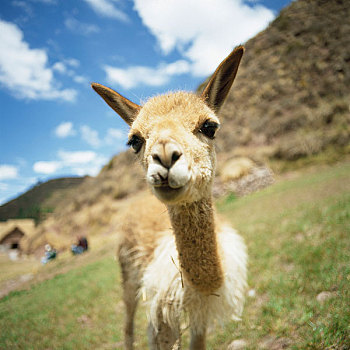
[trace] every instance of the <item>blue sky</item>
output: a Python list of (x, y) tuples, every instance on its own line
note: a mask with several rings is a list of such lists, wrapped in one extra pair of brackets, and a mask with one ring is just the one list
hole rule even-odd
[(193, 90), (208, 76), (233, 47), (244, 42), (265, 28), (268, 24), (290, 0), (163, 0), (8, 0), (0, 2), (0, 204), (12, 199), (39, 181), (63, 176), (82, 175), (97, 175), (102, 166), (114, 155), (125, 148), (127, 127), (90, 87), (90, 82), (98, 82), (113, 88), (138, 104), (153, 94), (174, 90)]

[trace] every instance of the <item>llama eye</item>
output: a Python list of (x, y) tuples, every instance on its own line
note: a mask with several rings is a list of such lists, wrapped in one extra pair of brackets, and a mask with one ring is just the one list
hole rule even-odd
[(208, 120), (202, 124), (202, 125), (199, 130), (199, 132), (203, 133), (206, 136), (211, 139), (214, 139), (215, 135), (216, 132), (219, 126), (219, 124), (215, 122)]
[(144, 140), (140, 137), (136, 135), (133, 135), (129, 140), (127, 143), (128, 146), (132, 147), (136, 154), (137, 153), (140, 151), (140, 150), (144, 142)]

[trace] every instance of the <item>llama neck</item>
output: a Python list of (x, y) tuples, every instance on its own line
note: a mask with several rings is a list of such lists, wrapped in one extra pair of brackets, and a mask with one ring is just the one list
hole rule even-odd
[(198, 291), (208, 294), (212, 293), (220, 287), (223, 281), (223, 275), (217, 247), (213, 209), (211, 197), (196, 202), (184, 205), (176, 206), (168, 206), (171, 221), (174, 231), (181, 269), (184, 282), (189, 284)]

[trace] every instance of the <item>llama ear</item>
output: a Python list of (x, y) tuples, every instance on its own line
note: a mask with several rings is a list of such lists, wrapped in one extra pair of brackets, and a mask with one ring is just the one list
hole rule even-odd
[(202, 96), (207, 104), (213, 109), (217, 112), (220, 108), (225, 100), (230, 89), (236, 76), (241, 59), (244, 52), (244, 46), (237, 46), (231, 53), (218, 67), (210, 79), (207, 85), (203, 91)]
[(131, 125), (135, 119), (141, 108), (142, 107), (132, 102), (124, 97), (113, 90), (100, 84), (96, 83), (92, 83), (91, 85), (94, 90), (100, 95), (111, 108), (121, 116), (128, 125)]

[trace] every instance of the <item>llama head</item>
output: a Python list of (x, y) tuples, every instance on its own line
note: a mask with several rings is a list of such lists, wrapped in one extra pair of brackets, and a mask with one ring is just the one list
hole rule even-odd
[(111, 89), (96, 83), (91, 84), (94, 89), (130, 126), (129, 139), (128, 144), (134, 149), (145, 169), (147, 181), (155, 195), (166, 204), (189, 203), (210, 195), (215, 166), (214, 138), (220, 124), (216, 114), (225, 100), (235, 78), (244, 49), (240, 45), (219, 65), (200, 96), (186, 92), (178, 92), (161, 95), (151, 98), (142, 106), (135, 104)]

